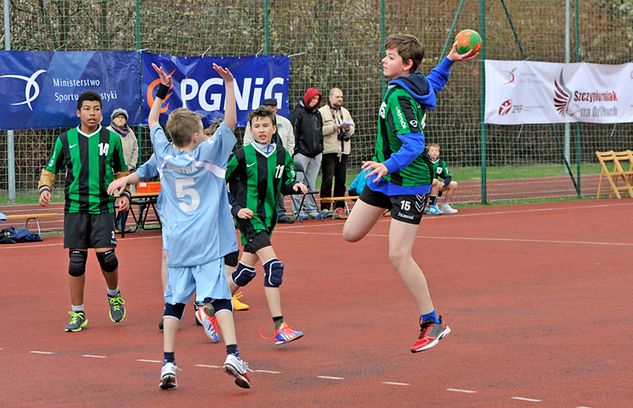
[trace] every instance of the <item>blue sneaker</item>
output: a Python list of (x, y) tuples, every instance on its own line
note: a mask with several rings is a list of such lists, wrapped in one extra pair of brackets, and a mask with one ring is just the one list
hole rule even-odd
[(426, 214), (435, 215), (440, 215), (441, 213), (439, 209), (436, 205), (431, 205), (433, 206), (428, 206), (425, 212)]
[(308, 214), (304, 213), (300, 213), (298, 217), (298, 219), (302, 221), (305, 220), (307, 220), (311, 217)]
[(281, 345), (301, 338), (304, 334), (303, 332), (295, 330), (284, 322), (275, 332), (274, 340), (276, 345)]

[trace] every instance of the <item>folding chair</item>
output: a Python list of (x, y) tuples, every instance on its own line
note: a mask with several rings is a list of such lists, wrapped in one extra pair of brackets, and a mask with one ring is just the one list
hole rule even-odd
[[(308, 191), (306, 194), (300, 192), (292, 195), (302, 195), (298, 209), (294, 213), (295, 218), (302, 222), (300, 215), (303, 208), (305, 202), (306, 196), (311, 196), (316, 204), (316, 197), (315, 195), (321, 193), (318, 191)], [(305, 170), (301, 164), (302, 163), (295, 162), (294, 164), (295, 168), (295, 172), (303, 174), (305, 180)], [(323, 218), (320, 219), (323, 221)]]
[[(612, 151), (603, 152), (597, 151), (595, 152), (601, 167), (601, 169), (598, 186), (598, 190), (596, 196), (600, 197), (602, 185), (602, 178), (605, 176), (610, 185), (611, 189), (610, 197), (616, 196), (618, 198), (622, 198), (621, 192), (626, 192), (629, 196), (633, 198), (633, 151), (627, 150), (618, 152)], [(628, 168), (623, 168), (621, 162), (628, 163)], [(618, 185), (621, 181), (622, 185)]]

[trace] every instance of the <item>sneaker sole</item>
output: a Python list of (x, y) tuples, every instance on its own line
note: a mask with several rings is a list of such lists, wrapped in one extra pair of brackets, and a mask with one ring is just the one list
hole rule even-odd
[(436, 346), (439, 342), (441, 340), (449, 334), (451, 333), (451, 330), (449, 326), (446, 326), (446, 329), (439, 334), (437, 338), (425, 346), (418, 349), (411, 349), (411, 353), (415, 353), (427, 350)]
[(235, 377), (235, 384), (242, 388), (250, 388), (251, 384), (249, 380), (244, 375), (240, 374), (238, 370), (234, 366), (226, 363), (223, 367), (224, 371), (230, 376)]
[(70, 329), (66, 328), (65, 331), (66, 332), (79, 332), (83, 330), (88, 324), (88, 320), (85, 320), (80, 326), (79, 328), (75, 329)]
[(300, 335), (295, 337), (291, 339), (282, 341), (277, 341), (276, 340), (275, 345), (281, 345), (289, 343), (299, 339), (303, 337), (305, 335), (303, 334)]
[(177, 386), (176, 376), (171, 374), (169, 374), (162, 377), (159, 386), (160, 388), (165, 390), (172, 389), (176, 388)]
[(126, 316), (126, 310), (123, 311), (123, 317), (122, 315), (121, 319), (117, 320), (114, 319), (111, 314), (109, 314), (110, 320), (114, 323), (118, 323), (124, 320)]

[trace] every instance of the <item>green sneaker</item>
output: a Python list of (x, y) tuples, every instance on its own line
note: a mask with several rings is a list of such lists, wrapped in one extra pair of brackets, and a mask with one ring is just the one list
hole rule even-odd
[(88, 321), (86, 317), (85, 312), (75, 312), (71, 310), (68, 313), (71, 317), (65, 329), (66, 332), (79, 332), (88, 325)]
[(113, 296), (108, 295), (109, 307), (109, 315), (112, 322), (116, 323), (121, 321), (126, 317), (125, 305), (124, 307), (125, 302), (121, 295), (120, 291), (117, 295)]

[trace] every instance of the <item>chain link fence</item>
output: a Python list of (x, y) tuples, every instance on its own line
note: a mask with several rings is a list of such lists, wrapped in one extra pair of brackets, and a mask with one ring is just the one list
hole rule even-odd
[[(466, 27), (485, 32), (486, 58), (563, 62), (565, 55), (565, 0), (521, 1), (447, 0), (443, 2), (367, 0), (336, 1), (332, 0), (209, 1), (101, 0), (12, 0), (10, 12), (11, 48), (15, 50), (138, 50), (175, 55), (290, 55), (291, 65), (289, 101), (292, 109), (308, 87), (315, 86), (325, 95), (334, 86), (341, 88), (357, 128), (353, 143), (349, 174), (354, 175), (362, 161), (372, 156), (376, 135), (377, 112), (385, 84), (381, 74), (384, 38), (391, 33), (404, 32), (416, 35), (425, 47), (425, 56), (419, 70), (427, 72), (436, 65), (458, 31)], [(488, 200), (502, 199), (577, 196), (573, 181), (566, 175), (562, 150), (563, 125), (486, 126), (485, 163), (482, 164), (481, 87), (482, 64), (476, 60), (453, 67), (450, 82), (438, 99), (438, 108), (427, 117), (426, 139), (442, 145), (442, 153), (458, 181), (469, 173), (478, 173), (484, 164), (487, 171)], [(633, 0), (571, 0), (572, 61), (613, 64), (633, 61)], [(48, 158), (56, 137), (63, 129), (15, 131), (15, 163), (17, 196), (33, 196), (40, 171)], [(571, 171), (579, 164), (595, 163), (595, 150), (621, 150), (633, 147), (633, 124), (603, 125), (572, 125), (573, 141)], [(506, 178), (516, 168), (537, 168), (552, 165), (560, 177), (532, 177), (538, 191), (526, 191), (527, 182), (521, 183), (522, 189), (510, 188), (516, 182), (501, 184), (493, 195), (496, 178)], [(0, 196), (7, 196), (8, 182), (6, 131), (0, 131)], [(479, 180), (463, 183), (458, 201), (477, 202), (487, 195)], [(147, 129), (138, 127), (142, 161), (151, 154)], [(595, 171), (579, 167), (583, 182), (582, 195), (596, 194), (587, 181)], [(579, 42), (573, 38), (578, 28)]]

